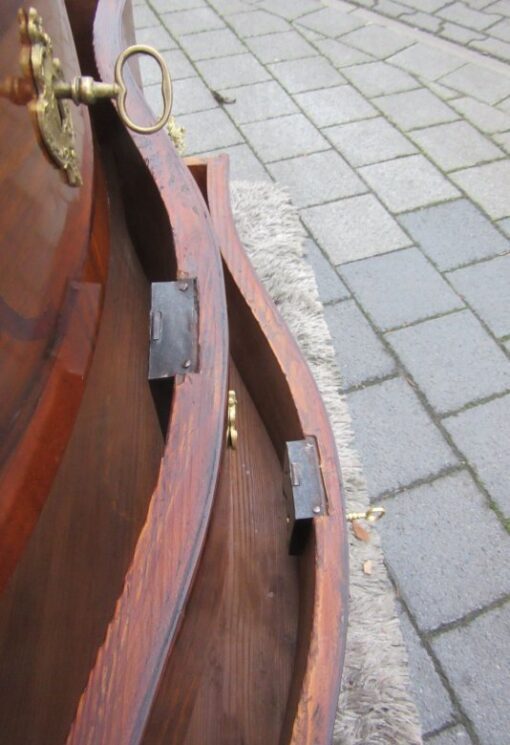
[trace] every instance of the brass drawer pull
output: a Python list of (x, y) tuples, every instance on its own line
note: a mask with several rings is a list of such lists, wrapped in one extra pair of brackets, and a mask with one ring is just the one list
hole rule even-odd
[[(127, 48), (119, 56), (115, 64), (114, 83), (103, 83), (86, 76), (77, 76), (70, 82), (65, 82), (60, 60), (53, 55), (53, 45), (50, 37), (44, 30), (41, 16), (33, 7), (26, 11), (21, 8), (18, 14), (22, 47), (21, 58), (22, 78), (10, 78), (0, 82), (0, 96), (10, 99), (13, 103), (27, 105), (34, 116), (40, 138), (47, 152), (57, 167), (63, 170), (70, 185), (77, 186), (82, 183), (75, 146), (75, 134), (68, 101), (72, 100), (76, 104), (91, 105), (102, 99), (115, 98), (120, 118), (125, 125), (137, 133), (151, 134), (164, 127), (169, 119), (172, 105), (172, 84), (164, 59), (155, 49), (144, 45), (135, 45)], [(127, 60), (135, 54), (144, 54), (152, 57), (160, 67), (162, 76), (163, 113), (156, 123), (146, 126), (133, 122), (127, 113), (126, 106), (127, 90), (123, 77), (123, 69)], [(35, 87), (35, 95), (31, 92)]]
[(227, 446), (234, 450), (237, 448), (238, 436), (238, 432), (236, 427), (237, 409), (237, 403), (238, 403), (235, 390), (228, 390), (228, 397), (227, 420)]

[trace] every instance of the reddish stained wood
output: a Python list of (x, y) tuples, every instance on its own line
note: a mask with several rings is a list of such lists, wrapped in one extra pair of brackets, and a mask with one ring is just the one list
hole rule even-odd
[[(321, 468), (327, 499), (327, 516), (315, 519), (313, 536), (301, 561), (301, 584), (302, 592), (299, 642), (294, 676), (281, 743), (296, 745), (326, 744), (331, 741), (344, 656), (347, 621), (348, 548), (339, 463), (336, 448), (327, 413), (310, 371), (295, 341), (268, 294), (256, 276), (240, 243), (231, 211), (228, 182), (228, 156), (222, 155), (207, 160), (207, 199), (226, 269), (242, 296), (271, 351), (275, 370), (285, 380), (296, 409), (303, 435), (315, 437), (318, 445)], [(251, 382), (250, 392), (267, 425), (275, 415), (274, 405), (267, 402), (267, 388), (260, 385), (260, 370), (247, 365), (241, 372), (245, 380)]]
[[(108, 195), (111, 229), (102, 237), (110, 242), (110, 263), (100, 328), (85, 391), (69, 442), (37, 525), (0, 600), (0, 740), (11, 745), (58, 745), (65, 742), (81, 695), (111, 619), (128, 570), (159, 471), (164, 441), (147, 378), (148, 332), (150, 288), (140, 266), (126, 227), (115, 172), (108, 168)], [(70, 370), (79, 374), (81, 340), (77, 339), (77, 349), (68, 348)], [(94, 301), (95, 283), (81, 290)], [(83, 312), (79, 320), (86, 331)], [(99, 162), (95, 173), (103, 171)]]
[[(224, 439), (227, 371), (227, 322), (221, 261), (205, 204), (191, 176), (178, 157), (166, 131), (147, 137), (130, 133), (157, 186), (171, 222), (179, 277), (197, 277), (200, 306), (208, 310), (199, 317), (200, 372), (186, 376), (175, 385), (169, 432), (158, 481), (115, 612), (85, 689), (67, 743), (130, 744), (139, 743), (166, 658), (174, 640), (205, 538)], [(116, 57), (126, 47), (120, 31), (124, 0), (104, 0), (99, 3), (95, 24), (95, 49), (98, 68), (104, 80), (111, 80)], [(138, 121), (147, 119), (149, 112), (141, 91), (132, 90), (129, 106), (132, 117)]]
[[(39, 142), (36, 129), (27, 108), (0, 97), (0, 305), (0, 495), (0, 590), (4, 587), (36, 523), (63, 455), (82, 397), (87, 368), (91, 358), (97, 326), (92, 331), (87, 349), (87, 363), (80, 376), (71, 374), (64, 364), (63, 347), (75, 333), (81, 334), (76, 314), (79, 294), (68, 289), (73, 282), (87, 280), (102, 283), (104, 278), (96, 269), (89, 247), (93, 180), (93, 151), (88, 111), (71, 108), (76, 134), (76, 149), (84, 183), (80, 188), (69, 187), (60, 171), (53, 165)], [(79, 67), (63, 3), (42, 0), (37, 6), (68, 76), (78, 74)], [(0, 5), (0, 79), (22, 74), (19, 63), (21, 49), (17, 16), (18, 0), (7, 0)], [(66, 399), (65, 411), (61, 404), (62, 398)]]

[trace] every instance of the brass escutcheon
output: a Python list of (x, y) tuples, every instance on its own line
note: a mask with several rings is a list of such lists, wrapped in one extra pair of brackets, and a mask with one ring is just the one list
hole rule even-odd
[[(151, 134), (164, 127), (170, 117), (173, 93), (171, 80), (164, 60), (160, 53), (147, 45), (136, 45), (128, 47), (117, 58), (114, 71), (114, 82), (109, 83), (99, 82), (88, 76), (77, 76), (70, 82), (65, 81), (60, 61), (53, 54), (53, 45), (50, 37), (44, 30), (41, 16), (33, 7), (26, 11), (21, 8), (18, 14), (22, 47), (21, 52), (21, 66), (24, 77), (0, 82), (0, 96), (9, 98), (13, 103), (26, 105), (34, 116), (39, 136), (47, 152), (57, 167), (63, 170), (70, 185), (77, 186), (82, 183), (75, 146), (75, 134), (68, 101), (72, 100), (76, 105), (91, 105), (102, 99), (115, 99), (120, 119), (129, 129), (142, 134)], [(158, 121), (148, 126), (135, 123), (128, 115), (126, 107), (127, 90), (123, 75), (123, 68), (128, 59), (136, 54), (144, 54), (153, 58), (159, 66), (162, 74), (163, 112)]]

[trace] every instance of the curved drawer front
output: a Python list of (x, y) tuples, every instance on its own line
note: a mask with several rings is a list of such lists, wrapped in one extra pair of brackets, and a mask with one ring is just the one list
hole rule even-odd
[[(0, 546), (0, 588), (9, 575), (39, 514), (62, 456), (82, 394), (84, 380), (89, 365), (100, 312), (104, 277), (90, 241), (92, 221), (93, 153), (88, 110), (72, 106), (70, 113), (75, 135), (76, 160), (82, 179), (81, 186), (71, 186), (65, 174), (55, 166), (41, 140), (35, 109), (35, 89), (28, 58), (30, 48), (21, 37), (18, 15), (19, 0), (5, 0), (0, 7), (0, 191)], [(66, 76), (79, 74), (78, 60), (63, 0), (43, 0), (37, 6)], [(18, 101), (12, 92), (15, 83), (23, 93)]]

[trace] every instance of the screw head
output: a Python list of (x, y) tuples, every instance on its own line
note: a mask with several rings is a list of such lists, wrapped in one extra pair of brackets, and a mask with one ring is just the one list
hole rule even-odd
[(317, 505), (313, 507), (313, 513), (316, 514), (320, 514), (321, 512), (321, 507)]
[(191, 361), (190, 360), (186, 360), (182, 363), (182, 367), (185, 369), (189, 369), (191, 365)]
[(189, 286), (190, 285), (186, 282), (184, 282), (179, 284), (179, 290), (182, 292), (186, 292)]

